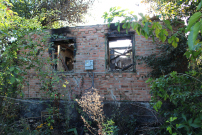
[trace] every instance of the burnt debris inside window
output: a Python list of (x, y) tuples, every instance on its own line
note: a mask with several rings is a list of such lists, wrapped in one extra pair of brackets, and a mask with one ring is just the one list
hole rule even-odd
[(127, 34), (115, 33), (109, 34), (108, 32), (107, 37), (107, 56), (106, 63), (107, 67), (106, 67), (109, 72), (134, 72), (135, 70), (135, 62), (134, 55), (135, 51), (134, 42), (134, 34), (132, 33)]
[(59, 71), (66, 71), (73, 72), (74, 66), (74, 62), (75, 62), (74, 58), (76, 53), (76, 45), (75, 38), (71, 37), (66, 37), (66, 38), (51, 40), (53, 41), (53, 45), (50, 53), (52, 58), (53, 64), (52, 66), (54, 70)]

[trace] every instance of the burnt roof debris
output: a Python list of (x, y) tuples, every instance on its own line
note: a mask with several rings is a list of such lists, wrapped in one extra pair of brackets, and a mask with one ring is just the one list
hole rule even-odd
[(70, 29), (68, 28), (70, 27), (64, 27), (56, 29), (51, 29), (51, 35), (60, 35), (64, 36), (71, 33)]
[(71, 33), (70, 29), (68, 28), (70, 27), (64, 27), (56, 29), (51, 29), (51, 42), (64, 43), (75, 43), (76, 42), (75, 39), (76, 41), (75, 37), (67, 37), (66, 35)]
[[(69, 28), (70, 27), (63, 27), (61, 28), (55, 29), (51, 29), (51, 35), (50, 42), (53, 42), (55, 44), (66, 44), (68, 47), (69, 45), (72, 46), (71, 42), (72, 43), (73, 43), (74, 48), (73, 52), (75, 57), (77, 48), (76, 41), (76, 37), (67, 37), (67, 34), (71, 34), (71, 32)], [(52, 48), (48, 49), (50, 50), (51, 53)]]
[[(112, 31), (116, 31), (115, 30), (117, 31), (117, 27), (119, 26), (115, 26), (115, 23), (111, 23), (110, 26), (110, 28), (108, 28)], [(124, 23), (120, 23), (120, 31), (125, 30), (122, 28), (123, 24)]]
[(75, 39), (76, 38), (72, 37), (59, 36), (57, 37), (53, 37), (51, 38), (51, 42), (58, 43), (75, 43)]

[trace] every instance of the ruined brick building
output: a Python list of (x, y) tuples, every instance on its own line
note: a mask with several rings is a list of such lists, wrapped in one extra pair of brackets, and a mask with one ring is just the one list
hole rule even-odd
[[(147, 74), (152, 70), (145, 66), (147, 65), (141, 63), (141, 61), (137, 60), (135, 56), (146, 56), (152, 53), (157, 53), (159, 50), (155, 50), (155, 46), (151, 38), (147, 39), (139, 35), (133, 31), (125, 32), (125, 30), (117, 31), (115, 26), (112, 24), (110, 28), (106, 25), (95, 25), (91, 26), (81, 26), (64, 28), (52, 30), (52, 34), (60, 34), (57, 38), (51, 40), (54, 44), (53, 51), (49, 50), (45, 56), (50, 58), (49, 53), (53, 59), (58, 59), (57, 64), (53, 65), (53, 69), (57, 72), (59, 76), (65, 76), (69, 83), (68, 88), (63, 88), (61, 85), (61, 91), (65, 91), (67, 89), (71, 91), (72, 95), (79, 95), (89, 88), (94, 84), (94, 87), (99, 91), (100, 95), (104, 97), (104, 99), (108, 101), (114, 100), (121, 101), (125, 100), (134, 101), (150, 101), (150, 91), (149, 86), (145, 83)], [(37, 98), (41, 96), (39, 91), (40, 87), (40, 83), (35, 79), (34, 75), (30, 75), (29, 86), (25, 86), (24, 91), (26, 98)], [(88, 68), (93, 68), (93, 70), (88, 70)], [(91, 82), (93, 77), (94, 83)], [(88, 60), (94, 60), (92, 61), (86, 61)]]

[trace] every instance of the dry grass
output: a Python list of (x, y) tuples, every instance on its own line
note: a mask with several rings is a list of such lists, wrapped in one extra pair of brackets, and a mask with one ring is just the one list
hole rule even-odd
[[(88, 116), (90, 118), (96, 122), (99, 129), (98, 132), (98, 134), (102, 134), (102, 124), (104, 121), (103, 103), (101, 96), (99, 95), (96, 89), (92, 89), (92, 91), (87, 92), (80, 98), (82, 99), (77, 100), (78, 104), (82, 107), (82, 111), (86, 113)], [(82, 117), (83, 120), (89, 130), (90, 130), (90, 126), (87, 121), (86, 121), (84, 117)]]

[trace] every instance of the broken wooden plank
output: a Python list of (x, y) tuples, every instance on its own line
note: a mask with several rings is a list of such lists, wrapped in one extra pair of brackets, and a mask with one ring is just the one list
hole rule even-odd
[(126, 52), (116, 56), (117, 57), (115, 57), (109, 60), (111, 61), (121, 56), (122, 55), (124, 55), (130, 52), (131, 50), (132, 52), (132, 48), (130, 49)]
[(135, 64), (131, 64), (127, 66), (123, 68), (122, 67), (122, 71), (124, 71), (128, 69)]

